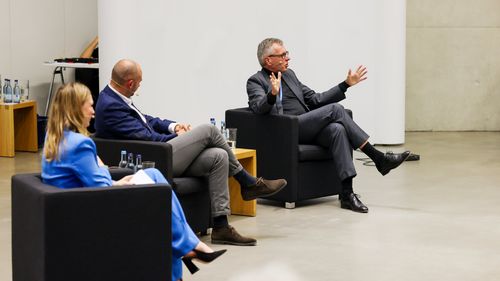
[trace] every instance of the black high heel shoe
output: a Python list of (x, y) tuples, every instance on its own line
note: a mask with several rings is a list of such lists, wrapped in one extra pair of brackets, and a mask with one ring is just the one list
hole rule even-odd
[(207, 253), (199, 251), (195, 249), (194, 250), (195, 256), (191, 257), (183, 257), (182, 260), (190, 272), (192, 274), (196, 273), (199, 269), (193, 262), (192, 259), (197, 259), (205, 263), (209, 263), (211, 262), (223, 254), (228, 250), (224, 249), (222, 250), (211, 252), (213, 253)]

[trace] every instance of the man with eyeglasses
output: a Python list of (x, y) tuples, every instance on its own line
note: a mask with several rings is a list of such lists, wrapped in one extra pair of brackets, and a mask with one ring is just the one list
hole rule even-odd
[(211, 214), (213, 218), (213, 226), (211, 238), (213, 244), (227, 244), (243, 246), (251, 246), (256, 245), (256, 239), (240, 235), (233, 227), (229, 225), (227, 217), (230, 213), (228, 183), (228, 176), (233, 176), (240, 185), (242, 198), (246, 200), (251, 200), (272, 195), (280, 191), (287, 183), (284, 179), (268, 180), (251, 176), (238, 161), (219, 130), (214, 125), (206, 124), (194, 127), (169, 120), (150, 116), (142, 113), (132, 102), (132, 98), (140, 86), (142, 79), (142, 69), (140, 65), (132, 60), (122, 59), (116, 63), (112, 70), (110, 83), (103, 89), (97, 102), (95, 116), (96, 136), (101, 138), (142, 140), (162, 142), (167, 142), (172, 145), (173, 177), (188, 176), (205, 177), (208, 183), (211, 205)]
[(342, 208), (349, 209), (356, 212), (367, 213), (368, 209), (359, 199), (358, 195), (354, 193), (352, 183), (356, 173), (350, 150), (358, 148), (371, 158), (382, 175), (386, 175), (391, 170), (399, 166), (410, 154), (409, 150), (400, 154), (392, 153), (383, 153), (373, 147), (368, 141), (369, 136), (355, 123), (338, 102), (346, 98), (345, 93), (349, 87), (353, 86), (367, 79), (367, 68), (361, 65), (354, 71), (349, 69), (345, 80), (327, 91), (318, 93), (301, 83), (293, 71), (288, 66), (290, 58), (282, 40), (275, 38), (266, 38), (258, 45), (257, 56), (262, 69), (248, 79), (247, 84), (248, 103), (253, 112), (257, 114), (278, 114), (297, 115), (299, 123), (299, 143), (315, 143), (327, 148), (332, 154), (342, 186), (340, 198)]

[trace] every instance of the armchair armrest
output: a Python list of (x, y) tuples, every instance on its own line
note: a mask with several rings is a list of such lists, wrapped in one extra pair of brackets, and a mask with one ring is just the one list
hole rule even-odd
[(120, 162), (121, 150), (126, 150), (128, 153), (141, 154), (143, 161), (155, 161), (155, 166), (165, 177), (169, 182), (173, 184), (172, 153), (172, 147), (170, 143), (136, 140), (103, 139), (92, 136), (97, 148), (97, 153), (104, 163), (110, 166), (116, 165)]
[(133, 170), (132, 169), (124, 168), (113, 167), (109, 167), (109, 171), (111, 176), (113, 180), (117, 181), (126, 176), (129, 175), (133, 174)]
[[(289, 183), (296, 181), (297, 177), (294, 173), (294, 167), (291, 165), (284, 165), (284, 163), (298, 163), (298, 138), (299, 129), (297, 116), (287, 115), (259, 115), (254, 113), (248, 108), (239, 108), (226, 111), (226, 123), (228, 128), (231, 127), (238, 128), (237, 139), (237, 147), (256, 149), (257, 153), (258, 174), (260, 176), (273, 178), (277, 176), (286, 178)], [(288, 189), (287, 192), (294, 192), (294, 190)], [(291, 186), (297, 186), (294, 184), (288, 184)]]

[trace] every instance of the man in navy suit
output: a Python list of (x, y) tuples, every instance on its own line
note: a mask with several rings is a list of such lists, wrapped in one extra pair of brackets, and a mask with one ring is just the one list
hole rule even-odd
[(326, 92), (318, 93), (301, 83), (293, 71), (288, 66), (290, 58), (282, 40), (274, 38), (266, 38), (259, 44), (257, 52), (258, 59), (262, 69), (248, 79), (247, 84), (247, 91), (250, 108), (257, 114), (280, 114), (297, 115), (299, 122), (299, 143), (315, 143), (327, 148), (332, 154), (339, 176), (342, 181), (342, 190), (340, 195), (341, 207), (366, 214), (368, 209), (353, 191), (352, 180), (356, 174), (350, 151), (352, 149), (360, 149), (373, 160), (378, 170), (382, 175), (386, 175), (392, 169), (396, 168), (410, 155), (409, 151), (399, 154), (383, 153), (374, 148), (368, 141), (369, 136), (355, 123), (338, 102), (344, 99), (347, 89), (365, 80), (367, 72), (366, 67), (360, 66), (354, 71), (349, 70), (346, 79)]
[(207, 124), (193, 128), (188, 124), (183, 124), (170, 120), (153, 117), (142, 113), (133, 103), (131, 98), (139, 87), (142, 80), (142, 70), (139, 64), (130, 60), (119, 60), (112, 70), (111, 81), (101, 92), (96, 106), (95, 123), (97, 137), (115, 139), (127, 139), (168, 142), (172, 145), (173, 155), (173, 176), (177, 177), (182, 175), (207, 177), (214, 225), (211, 236), (212, 243), (239, 245), (256, 245), (256, 240), (252, 238), (241, 236), (233, 227), (228, 224), (227, 215), (230, 214), (228, 184), (228, 176), (233, 176), (241, 186), (241, 194), (244, 200), (252, 200), (258, 197), (270, 196), (280, 191), (286, 184), (285, 179), (269, 180), (261, 178), (255, 178), (248, 173), (237, 160), (221, 133), (215, 126)]

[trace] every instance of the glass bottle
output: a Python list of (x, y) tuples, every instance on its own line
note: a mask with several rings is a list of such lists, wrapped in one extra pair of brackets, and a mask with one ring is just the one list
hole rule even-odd
[(133, 153), (129, 153), (128, 155), (127, 168), (134, 170), (135, 167), (134, 162), (134, 157)]
[(141, 154), (137, 154), (136, 159), (136, 163), (135, 167), (136, 171), (143, 169), (142, 160), (142, 158)]
[(12, 100), (13, 98), (13, 103), (20, 103), (21, 95), (21, 90), (19, 86), (18, 80), (16, 79), (14, 83), (13, 94)]
[(12, 103), (12, 88), (10, 84), (10, 79), (5, 79), (4, 92), (4, 102), (7, 103)]
[(126, 168), (127, 166), (127, 155), (126, 150), (121, 150), (121, 155), (120, 159), (121, 159), (118, 165), (119, 168)]
[(225, 121), (221, 121), (221, 126), (220, 130), (222, 135), (226, 140), (227, 138), (227, 133)]

